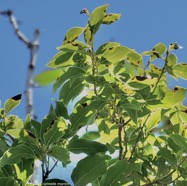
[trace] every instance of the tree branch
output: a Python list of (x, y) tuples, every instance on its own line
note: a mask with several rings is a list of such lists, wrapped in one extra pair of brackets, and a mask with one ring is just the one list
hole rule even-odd
[[(34, 37), (33, 41), (30, 41), (20, 30), (18, 22), (16, 18), (11, 10), (7, 10), (5, 11), (0, 11), (0, 15), (3, 15), (8, 17), (13, 28), (19, 40), (21, 41), (29, 48), (30, 52), (30, 62), (29, 62), (27, 75), (26, 86), (25, 94), (26, 96), (26, 113), (29, 114), (30, 114), (31, 118), (34, 118), (33, 103), (33, 82), (32, 80), (36, 62), (38, 47), (39, 49), (39, 36), (40, 32), (37, 28), (34, 32)], [(31, 179), (31, 182), (36, 183), (38, 179), (38, 167), (36, 163), (35, 164), (35, 169), (33, 175)]]

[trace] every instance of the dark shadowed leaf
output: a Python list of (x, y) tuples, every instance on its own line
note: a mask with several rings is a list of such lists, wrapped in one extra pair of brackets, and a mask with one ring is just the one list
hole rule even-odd
[(93, 122), (94, 117), (98, 112), (99, 111), (104, 107), (105, 103), (105, 101), (101, 101), (97, 100), (99, 101), (94, 101), (89, 104), (88, 106), (84, 107), (81, 105), (76, 106), (73, 112), (70, 116), (71, 126), (71, 130), (75, 131), (79, 129), (81, 127), (90, 124), (94, 123)]
[(68, 150), (76, 154), (83, 153), (87, 153), (85, 154), (91, 155), (101, 152), (106, 152), (108, 150), (107, 146), (103, 144), (98, 142), (92, 141), (85, 139), (75, 139), (77, 140), (73, 140), (69, 143), (68, 148)]
[(106, 186), (119, 186), (123, 185), (126, 180), (127, 177), (134, 171), (140, 172), (141, 168), (141, 163), (134, 163), (128, 164), (127, 160), (118, 160), (111, 166), (109, 168), (103, 176), (101, 180), (101, 185)]
[(53, 157), (59, 161), (61, 161), (61, 162), (66, 164), (70, 163), (70, 156), (68, 151), (66, 151), (68, 150), (60, 146), (52, 146), (49, 151), (48, 154), (49, 155)]
[(182, 136), (178, 134), (171, 134), (170, 137), (176, 144), (176, 145), (180, 146), (182, 150), (186, 153), (187, 153), (187, 143), (186, 139)]
[(75, 186), (81, 186), (86, 185), (89, 183), (91, 183), (99, 177), (103, 175), (105, 172), (107, 168), (107, 162), (106, 164), (107, 156), (101, 156), (95, 155), (93, 156), (89, 156), (79, 161), (76, 167), (73, 171), (71, 177), (73, 181)]
[(70, 101), (73, 101), (83, 90), (84, 86), (82, 78), (77, 78), (77, 79), (72, 81), (70, 80), (65, 83), (62, 87), (59, 94), (59, 99), (63, 101), (66, 106)]
[(53, 89), (54, 92), (56, 92), (57, 88), (58, 88), (66, 81), (70, 79), (79, 77), (85, 74), (85, 72), (82, 68), (76, 67), (70, 67), (69, 69), (60, 76), (54, 84)]

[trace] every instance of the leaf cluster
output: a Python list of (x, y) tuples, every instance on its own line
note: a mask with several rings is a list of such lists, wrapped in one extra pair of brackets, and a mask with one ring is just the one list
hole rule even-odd
[[(108, 42), (95, 49), (94, 40), (96, 34), (102, 24), (111, 24), (120, 18), (120, 14), (106, 13), (108, 5), (103, 5), (89, 13), (87, 9), (81, 11), (89, 16), (87, 25), (83, 27), (74, 27), (68, 30), (61, 46), (57, 47), (58, 52), (47, 65), (53, 70), (46, 71), (36, 76), (35, 81), (42, 86), (54, 82), (52, 91), (56, 92), (59, 88), (59, 101), (55, 101), (55, 106), (51, 106), (48, 114), (41, 123), (32, 119), (28, 115), (24, 122), (16, 116), (8, 115), (11, 109), (18, 105), (20, 101), (20, 97), (8, 99), (0, 111), (1, 125), (1, 155), (0, 164), (2, 179), (26, 184), (34, 169), (30, 166), (36, 158), (42, 161), (43, 181), (47, 181), (47, 177), (54, 167), (50, 168), (49, 160), (60, 161), (64, 166), (71, 162), (70, 157), (70, 152), (76, 154), (85, 153), (87, 156), (79, 161), (72, 173), (71, 177), (75, 185), (86, 185), (90, 183), (94, 186), (99, 185), (103, 186), (139, 185), (168, 185), (172, 183), (176, 185), (186, 184), (187, 174), (187, 166), (186, 162), (187, 156), (187, 129), (187, 107), (183, 104), (186, 93), (186, 88), (177, 86), (173, 89), (168, 88), (167, 79), (169, 75), (176, 80), (180, 78), (187, 79), (187, 63), (179, 63), (174, 51), (181, 48), (176, 42), (166, 47), (163, 43), (159, 43), (150, 50), (140, 53), (133, 49), (116, 42)], [(81, 136), (79, 130), (86, 127), (86, 133)], [(21, 168), (24, 168), (27, 174), (20, 176)], [(73, 105), (72, 113), (68, 111), (68, 105)], [(82, 33), (84, 37), (84, 42), (78, 40)], [(6, 175), (7, 169), (11, 169), (12, 174)], [(97, 130), (92, 130), (93, 124)]]

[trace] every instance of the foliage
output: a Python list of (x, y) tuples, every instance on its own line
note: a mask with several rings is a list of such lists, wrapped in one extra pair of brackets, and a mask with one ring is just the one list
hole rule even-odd
[[(87, 9), (80, 11), (89, 15), (88, 24), (84, 27), (74, 27), (67, 32), (62, 45), (57, 48), (59, 51), (46, 66), (54, 68), (39, 75), (34, 79), (38, 84), (45, 85), (54, 81), (53, 89), (54, 93), (59, 89), (59, 101), (55, 101), (55, 106), (51, 106), (48, 114), (41, 123), (32, 119), (28, 115), (24, 121), (13, 115), (9, 115), (10, 111), (20, 103), (21, 95), (16, 96), (7, 100), (0, 112), (0, 135), (1, 139), (0, 144), (0, 175), (1, 183), (19, 185), (26, 185), (33, 171), (32, 165), (35, 159), (39, 159), (42, 163), (43, 182), (61, 182), (57, 179), (47, 180), (49, 174), (54, 168), (49, 165), (50, 159), (62, 162), (63, 167), (71, 162), (69, 153), (86, 153), (86, 157), (79, 161), (72, 173), (72, 179), (75, 185), (86, 185), (90, 183), (94, 186), (99, 185), (103, 186), (140, 185), (144, 186), (155, 185), (168, 185), (172, 183), (178, 186), (187, 184), (187, 129), (187, 107), (183, 105), (187, 88), (177, 86), (172, 90), (167, 85), (168, 75), (176, 79), (180, 78), (186, 79), (187, 64), (178, 62), (177, 56), (173, 52), (181, 47), (177, 43), (173, 43), (167, 48), (163, 43), (159, 43), (150, 50), (140, 53), (128, 47), (116, 42), (108, 42), (95, 49), (94, 44), (94, 37), (102, 24), (111, 24), (120, 18), (120, 14), (110, 14), (106, 13), (108, 5), (98, 7), (90, 14)], [(87, 133), (82, 136), (78, 136), (78, 131), (83, 127), (87, 127)], [(72, 113), (68, 113), (68, 104), (75, 103)], [(86, 42), (76, 40), (82, 33)], [(98, 131), (92, 131), (92, 125), (97, 126)], [(63, 179), (61, 183), (67, 183)]]

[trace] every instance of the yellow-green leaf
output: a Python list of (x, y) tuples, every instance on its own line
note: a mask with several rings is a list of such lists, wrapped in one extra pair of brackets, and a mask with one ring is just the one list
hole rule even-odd
[(4, 105), (5, 111), (7, 113), (8, 113), (13, 109), (19, 105), (21, 101), (22, 94), (17, 94), (19, 95), (14, 96), (11, 98), (7, 99)]
[(111, 14), (106, 14), (103, 19), (102, 24), (110, 24), (120, 19), (121, 15), (122, 14), (118, 14), (110, 13)]
[(183, 79), (187, 80), (187, 64), (183, 63), (182, 63), (175, 65), (172, 69), (173, 73), (177, 76)]
[(63, 45), (64, 44), (67, 44), (72, 42), (78, 38), (82, 33), (85, 29), (86, 28), (80, 27), (75, 27), (71, 28), (71, 29), (67, 31), (64, 41)]
[(34, 81), (38, 84), (42, 86), (45, 86), (50, 84), (56, 80), (62, 73), (62, 70), (60, 69), (57, 69), (53, 70), (47, 70), (41, 73), (36, 76), (35, 75)]

